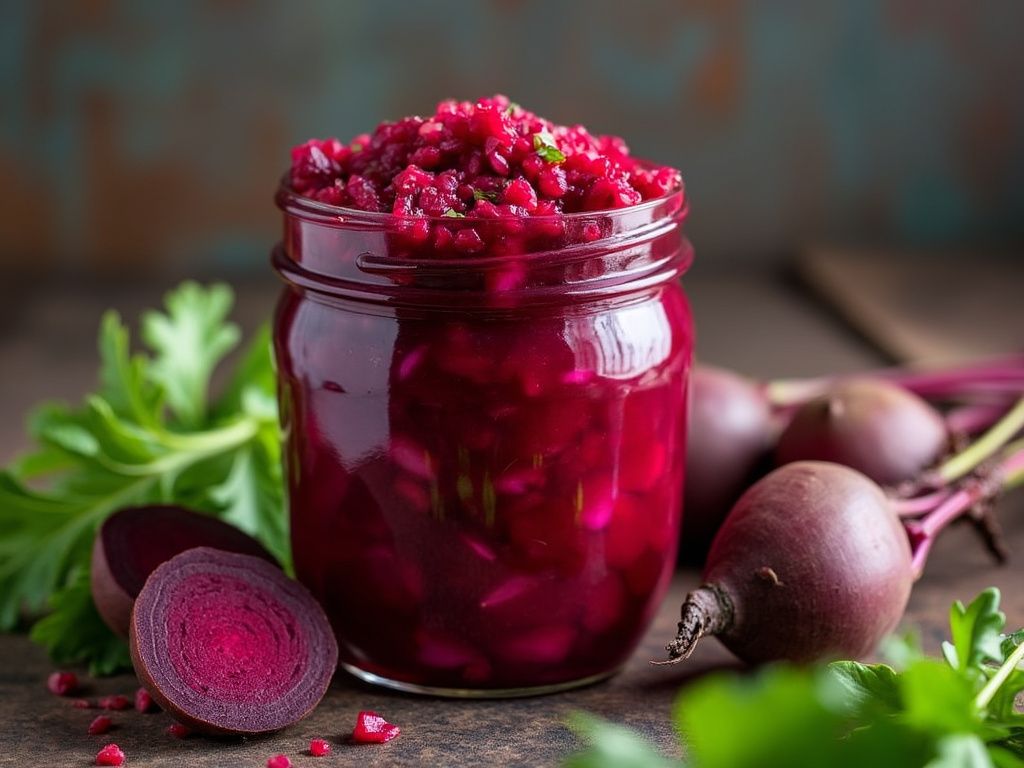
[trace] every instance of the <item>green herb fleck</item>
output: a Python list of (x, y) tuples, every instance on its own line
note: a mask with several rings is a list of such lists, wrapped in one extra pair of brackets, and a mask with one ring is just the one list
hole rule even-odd
[(458, 212), (453, 209), (447, 209), (443, 215), (444, 217), (451, 218), (465, 218), (465, 214)]
[(473, 194), (474, 200), (478, 201), (485, 200), (493, 202), (497, 200), (497, 192), (474, 189)]
[(554, 164), (558, 164), (563, 163), (566, 159), (565, 154), (559, 150), (552, 135), (547, 130), (543, 130), (533, 135), (533, 145), (534, 149), (541, 158), (547, 162)]

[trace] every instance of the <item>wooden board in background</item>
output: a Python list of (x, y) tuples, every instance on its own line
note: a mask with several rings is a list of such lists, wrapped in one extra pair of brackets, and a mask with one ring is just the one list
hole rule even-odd
[(1024, 350), (1024, 253), (1018, 258), (986, 258), (975, 254), (917, 255), (879, 251), (811, 248), (798, 260), (799, 276), (866, 338), (894, 360), (918, 363), (943, 363)]

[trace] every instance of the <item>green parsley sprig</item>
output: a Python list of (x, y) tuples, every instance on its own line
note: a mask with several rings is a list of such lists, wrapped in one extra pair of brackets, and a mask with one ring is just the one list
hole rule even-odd
[(94, 674), (111, 673), (127, 665), (126, 645), (105, 627), (93, 606), (87, 577), (95, 530), (109, 514), (125, 506), (149, 503), (176, 503), (213, 514), (255, 536), (287, 566), (289, 554), (283, 492), (274, 372), (268, 330), (265, 326), (253, 337), (218, 398), (209, 391), (213, 372), (240, 342), (240, 329), (227, 319), (234, 299), (227, 285), (200, 286), (188, 281), (166, 296), (166, 311), (145, 313), (140, 324), (144, 351), (132, 352), (129, 330), (113, 310), (102, 318), (99, 336), (100, 367), (98, 392), (88, 396), (79, 407), (50, 403), (38, 407), (28, 421), (35, 448), (0, 472), (0, 629), (12, 629), (24, 615), (35, 616), (51, 611), (33, 626), (32, 637), (47, 648), (57, 663), (88, 662)]
[(685, 763), (664, 758), (649, 744), (629, 730), (586, 715), (575, 715), (569, 725), (589, 743), (589, 748), (565, 761), (568, 768), (820, 768), (915, 768), (1021, 768), (1024, 764), (1024, 717), (1013, 704), (1024, 688), (1024, 631), (1004, 635), (1005, 617), (999, 610), (1000, 593), (994, 588), (986, 590), (967, 606), (955, 602), (950, 613), (951, 640), (943, 645), (943, 660), (925, 656), (914, 641), (893, 639), (886, 652), (894, 665), (841, 661), (809, 670), (775, 665), (748, 677), (732, 674), (713, 675), (685, 689), (677, 701), (673, 718), (687, 755)]

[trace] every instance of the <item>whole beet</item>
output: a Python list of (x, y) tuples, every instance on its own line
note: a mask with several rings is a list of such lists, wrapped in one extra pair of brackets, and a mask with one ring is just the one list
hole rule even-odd
[(752, 486), (737, 502), (713, 542), (704, 573), (705, 585), (686, 596), (676, 639), (668, 647), (671, 662), (687, 658), (702, 635), (717, 635), (734, 654), (750, 663), (785, 660), (801, 663), (834, 657), (860, 658), (874, 651), (882, 638), (894, 629), (905, 609), (914, 578), (908, 536), (881, 489), (863, 474), (844, 466), (823, 462), (795, 462), (774, 471)]
[(695, 366), (691, 380), (691, 399), (687, 435), (686, 476), (684, 491), (682, 554), (687, 560), (703, 562), (711, 541), (732, 505), (749, 484), (759, 466), (770, 453), (774, 430), (771, 409), (761, 388), (753, 381), (726, 370), (708, 366)]
[(923, 399), (895, 384), (875, 379), (856, 379), (836, 384), (826, 393), (809, 401), (797, 409), (779, 438), (775, 453), (776, 463), (780, 465), (799, 460), (816, 460), (836, 462), (856, 469), (881, 485), (894, 485), (911, 479), (936, 462), (949, 449), (949, 437), (944, 418)]

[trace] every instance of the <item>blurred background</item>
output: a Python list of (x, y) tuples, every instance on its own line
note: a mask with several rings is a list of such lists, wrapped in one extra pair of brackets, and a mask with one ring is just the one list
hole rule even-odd
[(1024, 349), (1024, 22), (1022, 0), (793, 0), (784, 3), (749, 0), (528, 0), (323, 2), (104, 0), (0, 0), (0, 368), (19, 374), (0, 377), (0, 460), (23, 444), (23, 414), (42, 397), (78, 400), (96, 379), (96, 325), (104, 308), (115, 307), (130, 321), (182, 278), (226, 278), (237, 289), (239, 320), (248, 329), (270, 316), (280, 287), (267, 262), (282, 223), (271, 199), (293, 145), (314, 136), (349, 138), (388, 119), (429, 111), (444, 97), (470, 99), (501, 92), (542, 115), (626, 137), (636, 154), (681, 167), (693, 206), (688, 228), (698, 259), (686, 282), (698, 325), (698, 357), (762, 377), (861, 369), (889, 361), (947, 360)]
[(698, 270), (784, 260), (811, 243), (919, 248), (970, 248), (1012, 253), (1024, 238), (1024, 6), (1020, 0), (801, 0), (772, 4), (753, 0), (558, 2), (550, 0), (493, 0), (473, 2), (160, 2), (156, 0), (3, 0), (0, 21), (0, 272), (185, 274), (267, 272), (266, 256), (280, 228), (271, 197), (292, 145), (312, 136), (352, 137), (383, 120), (428, 111), (444, 96), (470, 99), (500, 91), (544, 116), (625, 136), (635, 152), (682, 168), (693, 200), (690, 233), (698, 252)]

